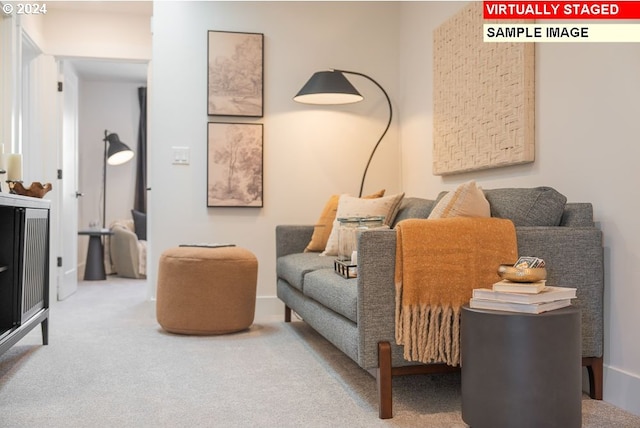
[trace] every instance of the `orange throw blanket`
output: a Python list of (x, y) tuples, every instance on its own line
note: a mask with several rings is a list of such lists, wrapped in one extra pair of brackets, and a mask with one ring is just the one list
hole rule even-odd
[(517, 242), (514, 224), (509, 220), (496, 218), (475, 218), (458, 217), (441, 219), (411, 219), (400, 221), (396, 227), (397, 237), (395, 280), (396, 294), (396, 340), (399, 345), (404, 345), (404, 358), (410, 361), (419, 361), (425, 363), (445, 363), (452, 366), (460, 365), (460, 316), (461, 306), (468, 303), (474, 288), (489, 287), (501, 278), (497, 275), (498, 265), (514, 263), (517, 259)]

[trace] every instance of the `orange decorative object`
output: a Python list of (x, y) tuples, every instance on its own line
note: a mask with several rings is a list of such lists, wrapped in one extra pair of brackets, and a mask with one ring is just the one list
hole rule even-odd
[(48, 192), (52, 189), (51, 183), (43, 184), (39, 182), (33, 182), (27, 189), (23, 186), (22, 182), (16, 181), (8, 181), (11, 193), (26, 196), (41, 198)]

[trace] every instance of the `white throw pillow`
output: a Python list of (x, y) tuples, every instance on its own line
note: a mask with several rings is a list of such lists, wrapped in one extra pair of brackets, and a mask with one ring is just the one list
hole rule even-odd
[(484, 194), (481, 187), (473, 180), (460, 185), (453, 191), (447, 193), (437, 204), (429, 215), (428, 219), (458, 217), (490, 217), (490, 205)]
[(332, 230), (327, 242), (323, 255), (338, 255), (338, 238), (339, 234), (338, 230), (340, 225), (338, 218), (353, 217), (384, 216), (384, 225), (389, 226), (392, 224), (397, 214), (405, 193), (398, 194), (374, 199), (364, 199), (346, 195), (341, 195), (338, 204), (336, 219), (333, 223)]

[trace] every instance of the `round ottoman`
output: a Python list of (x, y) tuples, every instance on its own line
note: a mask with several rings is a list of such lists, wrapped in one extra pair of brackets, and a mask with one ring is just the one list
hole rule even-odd
[(162, 253), (159, 262), (156, 310), (157, 321), (166, 331), (181, 334), (206, 335), (230, 333), (246, 329), (253, 323), (255, 311), (257, 272), (257, 259), (251, 252), (243, 248), (230, 246), (231, 247), (179, 247), (169, 249)]

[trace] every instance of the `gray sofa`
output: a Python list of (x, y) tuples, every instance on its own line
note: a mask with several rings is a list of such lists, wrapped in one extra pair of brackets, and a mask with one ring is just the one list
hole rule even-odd
[[(313, 225), (281, 225), (276, 227), (277, 295), (285, 304), (285, 321), (290, 323), (292, 310), (324, 337), (377, 379), (380, 418), (392, 418), (391, 377), (410, 374), (447, 372), (459, 369), (441, 364), (418, 364), (404, 359), (402, 347), (395, 344), (395, 294), (394, 281), (396, 238), (395, 229), (363, 231), (358, 242), (358, 278), (345, 279), (333, 271), (334, 257), (323, 257), (317, 253), (303, 252), (313, 233)], [(542, 257), (547, 262), (548, 284), (577, 287), (577, 297), (573, 304), (581, 309), (582, 323), (582, 363), (587, 369), (591, 398), (602, 399), (603, 327), (603, 289), (604, 283), (602, 233), (594, 224), (592, 204), (586, 203), (566, 203), (566, 198), (550, 187), (484, 190), (491, 207), (491, 216), (511, 219), (516, 227), (519, 255)], [(405, 197), (393, 225), (406, 218), (427, 218), (437, 201)]]

